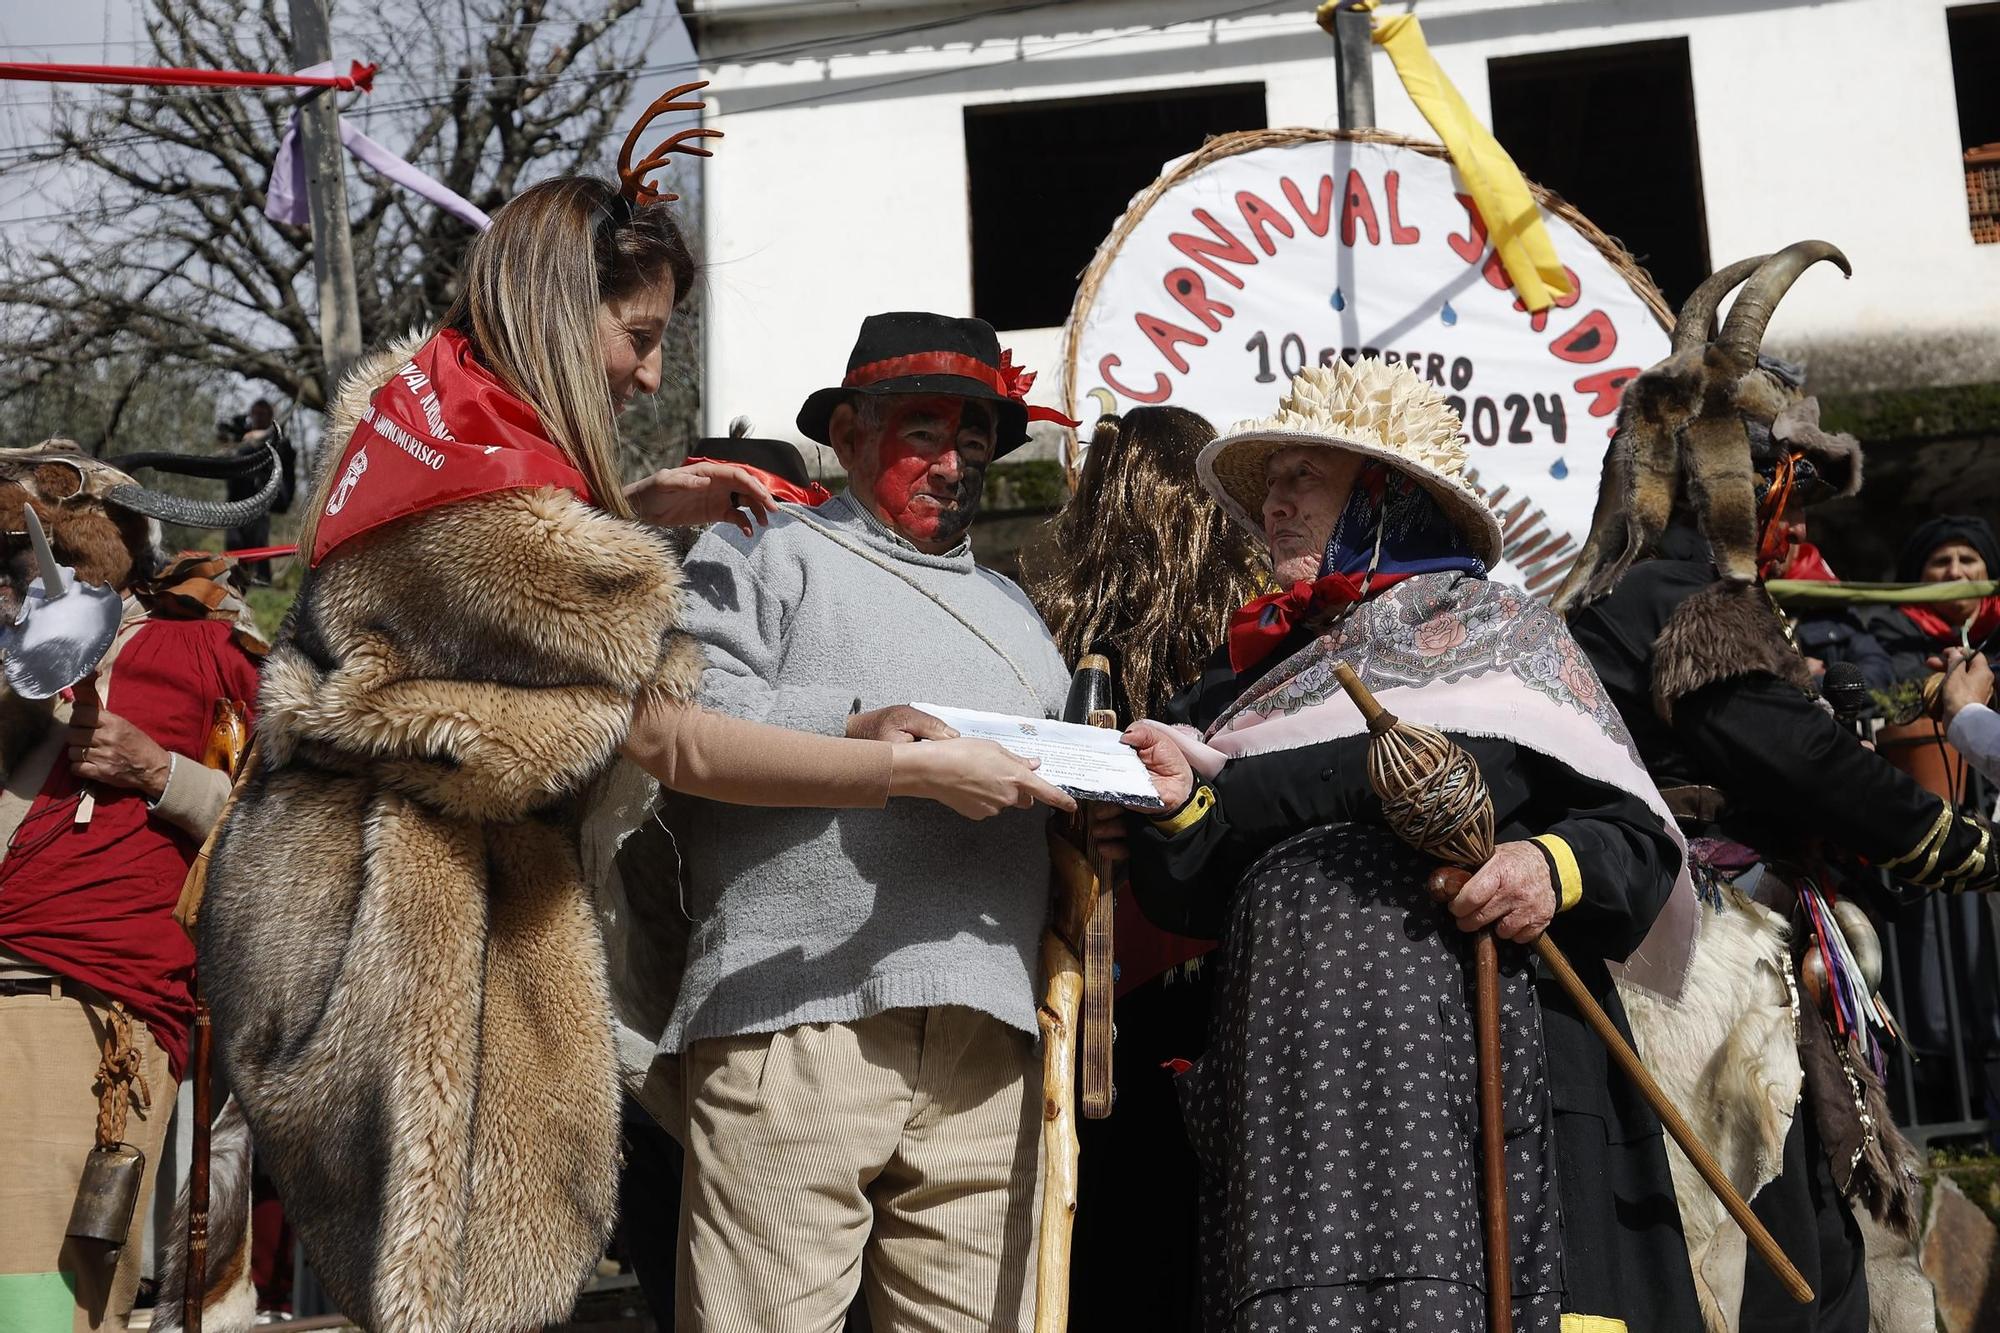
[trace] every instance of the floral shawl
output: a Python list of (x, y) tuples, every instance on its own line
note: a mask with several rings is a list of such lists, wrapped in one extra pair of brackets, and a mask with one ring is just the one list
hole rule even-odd
[[(1386, 707), (1405, 720), (1460, 734), (1504, 739), (1555, 759), (1576, 771), (1641, 799), (1685, 852), (1685, 842), (1647, 771), (1611, 699), (1558, 615), (1517, 588), (1452, 571), (1410, 577), (1361, 605), (1268, 672), (1224, 711), (1199, 741), (1185, 728), (1179, 738), (1198, 771), (1211, 775), (1229, 758), (1287, 750), (1361, 733), (1366, 725), (1334, 677), (1333, 664), (1345, 660)], [(1624, 964), (1612, 964), (1620, 978), (1675, 1000), (1682, 988), (1697, 919), (1697, 902), (1685, 865), (1673, 892), (1644, 942)]]

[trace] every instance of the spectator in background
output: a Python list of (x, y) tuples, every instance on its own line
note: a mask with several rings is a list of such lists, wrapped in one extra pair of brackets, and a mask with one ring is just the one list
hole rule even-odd
[[(1878, 694), (1892, 689), (1896, 678), (1893, 664), (1887, 652), (1864, 627), (1859, 613), (1844, 604), (1801, 608), (1795, 616), (1796, 638), (1817, 683), (1823, 680), (1828, 665), (1844, 662), (1858, 667), (1869, 690)], [(1807, 522), (1802, 510), (1787, 511), (1784, 521), (1787, 539), (1785, 556), (1764, 576), (1771, 579), (1834, 582), (1840, 581), (1817, 546), (1809, 540)]]
[[(1958, 1069), (1963, 1068), (1971, 1084), (1963, 1090), (1976, 1115), (2000, 1109), (2000, 1017), (1989, 1000), (2000, 981), (2000, 959), (1993, 954), (1990, 906), (1968, 897), (1937, 904), (1916, 901), (1895, 914), (1895, 941), (1906, 986), (1899, 1018), (1915, 1060), (1911, 1070), (1920, 1118), (1958, 1118)], [(1912, 739), (1884, 741), (1884, 753), (1959, 811), (1991, 810), (1993, 790), (1979, 778), (1993, 774), (1996, 751), (1989, 725), (1990, 676), (1982, 664), (2000, 635), (2000, 597), (1867, 608), (1863, 623), (1892, 657), (1897, 707), (1891, 720), (1916, 721), (1921, 709), (1919, 689), (1934, 671), (1953, 666), (1943, 681), (1942, 723), (1956, 757), (1926, 765), (1923, 757), (1941, 755), (1926, 726)], [(1985, 579), (2000, 568), (2000, 543), (1985, 518), (1947, 513), (1916, 526), (1899, 552), (1894, 575), (1899, 583), (1933, 583)]]
[[(221, 432), (225, 442), (237, 444), (244, 451), (256, 451), (267, 445), (278, 453), (282, 482), (271, 510), (286, 512), (289, 508), (296, 484), (296, 452), (288, 435), (277, 428), (272, 404), (266, 399), (257, 399), (245, 416), (223, 424)], [(248, 550), (270, 545), (271, 523), (267, 512), (245, 526), (229, 529), (225, 535), (225, 550)], [(263, 474), (255, 472), (226, 479), (226, 497), (233, 502), (257, 494), (265, 479)], [(270, 563), (268, 558), (244, 562), (242, 568), (249, 582), (268, 585), (270, 581)]]
[[(1897, 681), (1922, 680), (1930, 671), (1929, 661), (1953, 645), (1984, 653), (2000, 629), (2000, 595), (1941, 602), (1870, 608), (1863, 616), (1864, 627), (1889, 654)], [(1903, 583), (1987, 580), (2000, 566), (2000, 544), (1987, 520), (1973, 515), (1939, 515), (1918, 526), (1904, 543), (1896, 563), (1895, 580)]]

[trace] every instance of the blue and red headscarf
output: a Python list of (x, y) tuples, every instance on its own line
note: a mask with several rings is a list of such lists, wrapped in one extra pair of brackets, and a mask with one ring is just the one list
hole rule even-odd
[(1408, 577), (1454, 570), (1479, 579), (1487, 576), (1486, 564), (1425, 489), (1399, 470), (1373, 463), (1360, 474), (1327, 543), (1317, 577), (1254, 599), (1233, 614), (1228, 634), (1231, 665), (1239, 674), (1262, 662), (1299, 623), (1375, 595)]

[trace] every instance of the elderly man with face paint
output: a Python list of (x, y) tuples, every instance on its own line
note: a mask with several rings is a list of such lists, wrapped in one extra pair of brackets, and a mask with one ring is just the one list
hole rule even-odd
[[(662, 1048), (683, 1054), (686, 1152), (678, 1328), (706, 1333), (831, 1333), (862, 1284), (875, 1329), (967, 1332), (1031, 1327), (1041, 1086), (1036, 1041), (1036, 957), (1047, 907), (1049, 871), (1043, 814), (1021, 809), (976, 824), (943, 810), (895, 800), (879, 811), (760, 810), (704, 803), (682, 844), (692, 925), (685, 978)], [(846, 492), (814, 508), (785, 504), (756, 537), (716, 526), (687, 554), (688, 628), (706, 646), (705, 707), (796, 729), (898, 741), (950, 736), (948, 727), (907, 706), (914, 699), (1037, 718), (1056, 714), (1068, 688), (1064, 665), (1039, 616), (1013, 582), (976, 564), (968, 540), (990, 463), (1027, 440), (1026, 382), (983, 321), (904, 312), (867, 318), (840, 385), (813, 393), (797, 416), (800, 432), (832, 447), (849, 474)]]

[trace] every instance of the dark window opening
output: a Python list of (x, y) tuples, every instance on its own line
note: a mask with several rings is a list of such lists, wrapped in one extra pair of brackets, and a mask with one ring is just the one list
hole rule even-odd
[(1196, 89), (1164, 95), (1145, 94), (966, 108), (964, 115), (970, 194), (973, 301), (975, 314), (1001, 330), (1057, 326), (1068, 320), (1079, 277), (1134, 195), (1154, 181), (1163, 163), (1192, 151), (1215, 134), (1267, 126), (1262, 83)]
[(1964, 154), (1969, 219), (1974, 240), (1981, 244), (2000, 243), (2000, 73), (2000, 3), (1956, 7), (1945, 11), (1959, 123), (1960, 146)]
[(1619, 239), (1651, 275), (1672, 305), (1681, 302), (1710, 270), (1694, 104), (1686, 39), (1669, 40), (1489, 61), (1492, 131), (1527, 177), (1566, 198), (1602, 230)]

